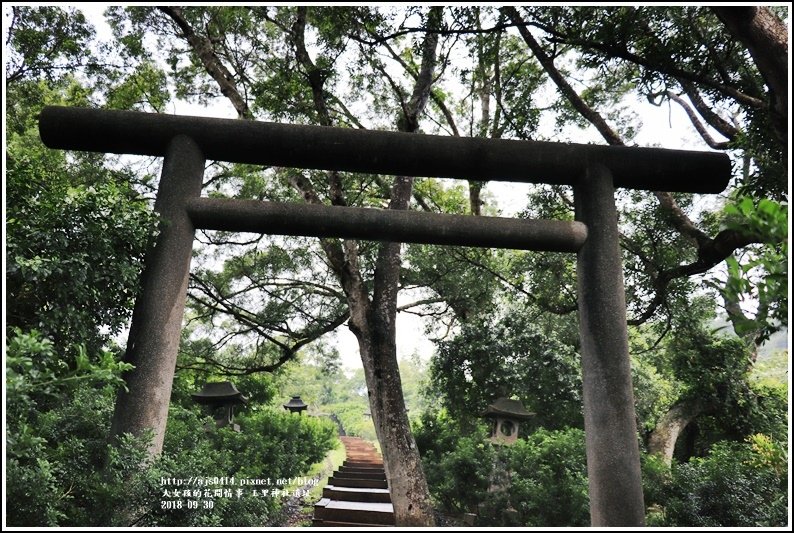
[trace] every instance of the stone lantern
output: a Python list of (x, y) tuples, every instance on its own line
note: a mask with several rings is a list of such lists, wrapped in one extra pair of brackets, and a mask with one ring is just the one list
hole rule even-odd
[(510, 445), (516, 442), (518, 435), (519, 423), (532, 418), (535, 413), (528, 412), (520, 401), (511, 399), (504, 397), (500, 397), (487, 407), (482, 416), (492, 420), (491, 434), (490, 439), (493, 443)]
[(212, 408), (214, 417), (216, 423), (216, 427), (224, 427), (228, 426), (235, 431), (239, 432), (240, 428), (238, 424), (233, 424), (234, 406), (247, 403), (247, 398), (242, 395), (231, 382), (210, 382), (205, 384), (201, 391), (191, 394), (192, 398), (199, 404), (208, 405)]
[(283, 405), (284, 408), (292, 413), (302, 414), (302, 411), (307, 409), (308, 405), (304, 403), (301, 399), (299, 395), (295, 396), (292, 396), (291, 400), (287, 403)]

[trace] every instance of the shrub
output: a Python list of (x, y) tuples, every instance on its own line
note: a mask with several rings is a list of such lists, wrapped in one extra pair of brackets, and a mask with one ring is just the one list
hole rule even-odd
[[(131, 366), (116, 361), (111, 353), (103, 352), (92, 362), (84, 347), (77, 345), (70, 351), (76, 354), (73, 365), (68, 365), (51, 340), (34, 330), (29, 332), (14, 329), (8, 339), (6, 358), (7, 425), (6, 430), (6, 483), (7, 523), (16, 526), (54, 526), (72, 523), (91, 524), (83, 520), (94, 517), (105, 508), (94, 504), (94, 498), (105, 482), (92, 474), (102, 469), (107, 447), (106, 439), (115, 391), (121, 382), (120, 373)], [(94, 512), (85, 512), (86, 505)]]
[(467, 436), (457, 424), (442, 411), (441, 413), (425, 413), (413, 430), (422, 459), (424, 470), (433, 499), (443, 510), (454, 513), (477, 512), (477, 506), (482, 501), (487, 490), (494, 457), (493, 447), (486, 439), (486, 431), (484, 426), (476, 426)]
[[(78, 358), (73, 366), (62, 364), (52, 342), (37, 333), (13, 332), (7, 348), (7, 408), (6, 521), (10, 526), (260, 526), (280, 505), (277, 498), (254, 495), (248, 488), (238, 497), (235, 485), (232, 497), (213, 498), (212, 508), (187, 509), (185, 497), (166, 496), (165, 491), (175, 488), (162, 483), (163, 477), (184, 480), (209, 477), (266, 478), (279, 479), (299, 476), (335, 445), (336, 427), (329, 421), (262, 409), (237, 417), (243, 431), (239, 434), (228, 429), (205, 431), (204, 425), (212, 420), (201, 415), (198, 406), (185, 407), (172, 403), (162, 457), (150, 464), (145, 459), (148, 439), (121, 438), (111, 446), (107, 438), (121, 371), (128, 367), (107, 353), (90, 359), (82, 347), (74, 348)], [(182, 509), (167, 509), (162, 502), (182, 500)], [(204, 489), (216, 486), (191, 487)]]
[(784, 447), (766, 436), (758, 434), (751, 437), (744, 443), (724, 441), (716, 444), (705, 457), (693, 459), (687, 463), (673, 466), (668, 477), (656, 484), (654, 515), (654, 525), (696, 527), (778, 527), (787, 525), (787, 457)]
[[(487, 438), (487, 433), (484, 424), (465, 431), (442, 411), (435, 414), (426, 414), (414, 430), (432, 497), (443, 511), (454, 513), (478, 512), (480, 525), (503, 526), (576, 526), (589, 524), (589, 505), (585, 453), (584, 431), (573, 428), (554, 431), (540, 429), (511, 446), (494, 446)], [(512, 506), (514, 512), (504, 512)]]
[(507, 457), (511, 477), (510, 492), (510, 502), (518, 512), (518, 520), (521, 525), (541, 527), (566, 526), (587, 526), (590, 520), (584, 432), (576, 427), (553, 431), (540, 429), (525, 439), (520, 439), (511, 447), (503, 451)]
[[(152, 498), (145, 504), (146, 512), (136, 521), (139, 526), (223, 527), (239, 527), (260, 525), (270, 518), (279, 507), (279, 499), (261, 494), (262, 489), (270, 490), (283, 488), (276, 480), (296, 477), (307, 471), (311, 465), (321, 460), (336, 443), (336, 428), (332, 422), (307, 416), (298, 416), (267, 408), (240, 415), (234, 419), (242, 428), (239, 433), (227, 428), (214, 429), (210, 418), (199, 416), (197, 411), (172, 404), (163, 454), (148, 474)], [(190, 488), (200, 489), (201, 497), (182, 497), (181, 501), (199, 501), (199, 508), (163, 508), (162, 501), (180, 501), (179, 497), (162, 497), (165, 491), (181, 488), (160, 483), (161, 478), (188, 480), (193, 478), (210, 479), (218, 477), (235, 478), (234, 485), (227, 482), (204, 484)], [(204, 489), (213, 493), (216, 489), (232, 491), (230, 497), (204, 497)], [(242, 480), (264, 480), (271, 479), (270, 485), (241, 485)], [(204, 508), (204, 501), (212, 501), (212, 508)]]

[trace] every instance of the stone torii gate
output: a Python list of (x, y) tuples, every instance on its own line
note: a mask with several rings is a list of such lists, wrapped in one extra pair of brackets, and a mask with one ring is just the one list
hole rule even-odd
[[(161, 452), (183, 318), (195, 228), (218, 230), (577, 253), (578, 303), (583, 380), (583, 396), (591, 518), (592, 526), (638, 526), (644, 524), (644, 507), (627, 335), (625, 296), (614, 193), (615, 187), (714, 194), (726, 188), (732, 172), (728, 156), (721, 153), (425, 135), (78, 108), (46, 107), (40, 115), (40, 136), (50, 148), (165, 157), (155, 207), (162, 220), (156, 245), (146, 258), (141, 291), (135, 304), (127, 348), (127, 360), (136, 366), (125, 378), (129, 392), (119, 394), (112, 426), (113, 434), (155, 432), (150, 453)], [(573, 185), (576, 221), (528, 220), (210, 198), (200, 197), (206, 159), (275, 166), (399, 175)]]

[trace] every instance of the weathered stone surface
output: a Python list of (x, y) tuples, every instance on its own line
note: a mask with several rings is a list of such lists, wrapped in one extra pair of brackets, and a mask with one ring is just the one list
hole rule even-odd
[(40, 129), (43, 142), (52, 148), (162, 156), (174, 135), (185, 134), (194, 139), (208, 159), (276, 166), (335, 170), (396, 175), (561, 184), (573, 185), (592, 163), (603, 164), (612, 171), (615, 186), (635, 189), (711, 193), (723, 191), (730, 178), (730, 160), (726, 154), (652, 148), (443, 136), (316, 126), (281, 124), (257, 121), (48, 106), (41, 112)]
[(273, 234), (328, 237), (449, 245), (478, 246), (544, 251), (577, 252), (585, 241), (587, 233), (585, 224), (572, 221), (518, 219), (480, 216), (476, 217), (422, 212), (259, 201), (248, 200), (197, 198), (188, 202), (188, 212), (196, 228)]
[(128, 433), (141, 436), (147, 430), (154, 431), (149, 453), (156, 455), (161, 451), (165, 430), (186, 298), (189, 271), (195, 230), (187, 214), (185, 206), (187, 198), (200, 196), (205, 160), (200, 149), (189, 137), (178, 135), (169, 144), (163, 165), (159, 189), (154, 209), (161, 217), (159, 234), (154, 248), (148, 252), (142, 277), (141, 292), (136, 300), (125, 357), (135, 368), (124, 376), (128, 390), (120, 389), (110, 430), (113, 435)]
[(577, 266), (579, 321), (582, 363), (584, 411), (591, 518), (591, 526), (639, 526), (644, 524), (644, 507), (627, 334), (625, 295), (613, 183), (609, 172), (604, 166), (594, 165), (574, 189), (576, 218), (588, 225), (588, 238), (578, 255)]

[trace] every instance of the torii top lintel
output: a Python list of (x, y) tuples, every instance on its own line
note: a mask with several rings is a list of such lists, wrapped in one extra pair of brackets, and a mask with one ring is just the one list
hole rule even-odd
[(652, 148), (443, 136), (316, 126), (282, 124), (249, 120), (209, 118), (111, 110), (48, 106), (40, 114), (40, 134), (44, 144), (52, 148), (137, 155), (163, 156), (171, 139), (180, 134), (190, 136), (198, 145), (207, 159), (274, 166), (397, 175), (575, 185), (589, 166), (601, 164), (610, 170), (615, 187), (676, 192), (717, 193), (726, 188), (731, 176), (731, 162), (725, 153), (675, 150)]

